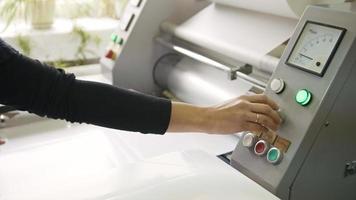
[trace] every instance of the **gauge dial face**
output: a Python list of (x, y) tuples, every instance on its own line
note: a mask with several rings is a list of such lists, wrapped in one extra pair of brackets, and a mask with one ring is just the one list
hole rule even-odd
[(344, 35), (345, 29), (331, 26), (318, 24), (313, 22), (307, 22), (293, 50), (288, 59), (287, 64), (293, 66), (294, 66), (321, 76), (322, 76), (332, 59), (333, 55), (336, 51), (337, 47), (341, 40), (343, 35)]

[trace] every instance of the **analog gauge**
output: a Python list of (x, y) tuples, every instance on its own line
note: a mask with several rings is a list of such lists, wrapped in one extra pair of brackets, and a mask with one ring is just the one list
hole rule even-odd
[(345, 29), (337, 27), (326, 25), (322, 25), (317, 23), (311, 22), (307, 22), (293, 50), (288, 59), (287, 64), (322, 76), (324, 73), (329, 63), (330, 63), (339, 43), (340, 43), (343, 35), (344, 35)]

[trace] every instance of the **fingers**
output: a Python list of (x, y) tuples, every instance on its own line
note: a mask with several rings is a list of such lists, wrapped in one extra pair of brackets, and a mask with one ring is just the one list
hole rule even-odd
[[(251, 112), (247, 114), (246, 117), (248, 123), (254, 123), (266, 128), (269, 129), (276, 131), (278, 129), (279, 125), (279, 123), (274, 121), (272, 118), (266, 115), (258, 113), (253, 113)], [(258, 119), (257, 117), (258, 114)]]
[(278, 110), (279, 108), (279, 107), (275, 102), (270, 99), (265, 95), (261, 94), (256, 94), (258, 95), (246, 95), (241, 97), (241, 99), (247, 100), (248, 101), (252, 103), (257, 103), (266, 104), (270, 106), (273, 110)]
[(264, 133), (268, 131), (266, 128), (259, 124), (251, 122), (247, 123), (245, 123), (245, 125), (244, 129), (247, 131), (258, 133)]
[(281, 122), (281, 119), (277, 111), (272, 109), (269, 105), (258, 103), (253, 103), (251, 106), (251, 111), (255, 112), (256, 113), (260, 113), (265, 115), (269, 117), (275, 122), (278, 124), (282, 123)]

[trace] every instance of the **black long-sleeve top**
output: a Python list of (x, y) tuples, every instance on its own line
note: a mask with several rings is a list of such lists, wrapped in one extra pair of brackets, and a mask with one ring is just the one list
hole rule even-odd
[(76, 80), (74, 74), (67, 74), (62, 70), (51, 67), (36, 60), (23, 56), (0, 39), (0, 104), (12, 106), (17, 109), (31, 112), (41, 116), (45, 116), (56, 119), (64, 119), (72, 122), (87, 123), (117, 129), (147, 133), (163, 134), (167, 129), (169, 123), (171, 110), (171, 102), (167, 100), (141, 94), (122, 89), (109, 85), (93, 82)]

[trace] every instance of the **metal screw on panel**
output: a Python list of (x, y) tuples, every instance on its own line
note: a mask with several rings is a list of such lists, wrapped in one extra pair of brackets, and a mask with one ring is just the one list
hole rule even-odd
[(328, 127), (330, 124), (330, 122), (325, 122), (324, 125), (326, 127)]

